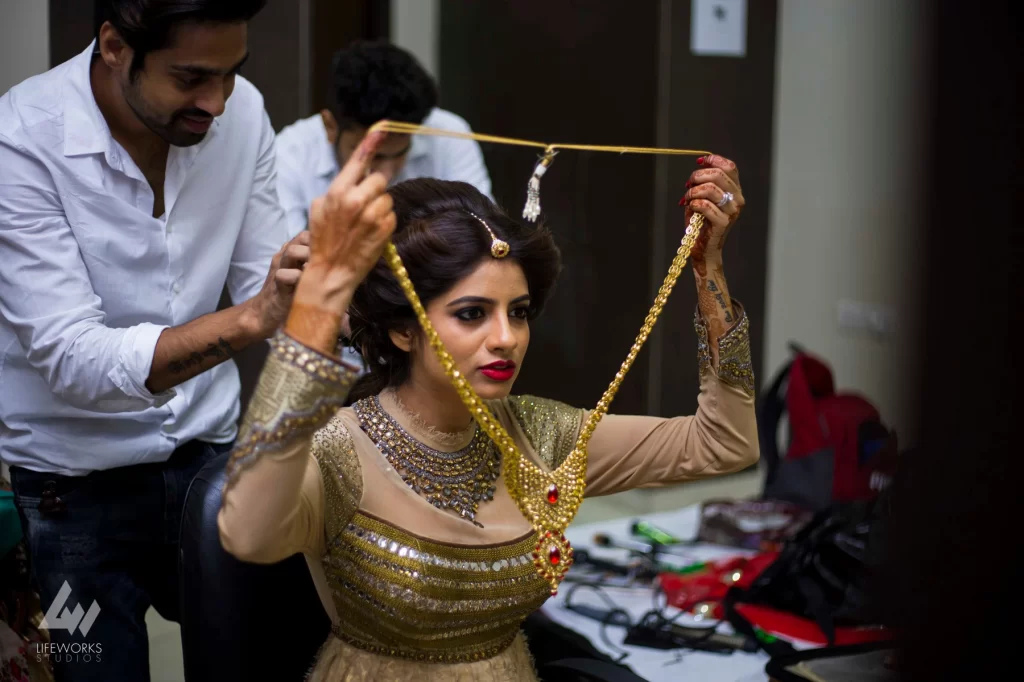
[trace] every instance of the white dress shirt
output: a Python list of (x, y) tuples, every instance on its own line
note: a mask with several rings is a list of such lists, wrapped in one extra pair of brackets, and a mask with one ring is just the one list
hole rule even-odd
[[(285, 127), (278, 135), (276, 141), (279, 195), (287, 216), (291, 235), (297, 234), (306, 228), (309, 208), (314, 199), (325, 194), (330, 183), (340, 170), (336, 152), (330, 143), (321, 116), (318, 114)], [(487, 196), (491, 197), (491, 184), (480, 147), (476, 141), (434, 136), (413, 136), (405, 167), (392, 181), (392, 185), (413, 178), (425, 177), (466, 182), (473, 185)], [(462, 132), (471, 132), (471, 128), (465, 120), (455, 114), (436, 107), (423, 122), (424, 126)]]
[(261, 289), (274, 254), (288, 238), (285, 217), (277, 199), (272, 127), (257, 89), (239, 76), (226, 108), (200, 144), (185, 148), (171, 147), (166, 168), (164, 216), (152, 218), (154, 195), (143, 174), (109, 130), (92, 93), (89, 74), (93, 45), (70, 61), (14, 87), (0, 99), (0, 458), (10, 465), (70, 475), (140, 463), (165, 461), (177, 446), (194, 439), (223, 443), (235, 438), (240, 386), (236, 365), (230, 361), (156, 396), (145, 387), (161, 331), (215, 311), (225, 283), (235, 304), (248, 300)]

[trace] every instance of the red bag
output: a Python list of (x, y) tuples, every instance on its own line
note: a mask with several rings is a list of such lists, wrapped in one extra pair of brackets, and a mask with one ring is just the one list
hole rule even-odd
[(719, 602), (724, 598), (731, 587), (749, 587), (757, 576), (777, 558), (779, 552), (764, 552), (748, 559), (741, 557), (705, 563), (701, 569), (683, 574), (668, 572), (661, 573), (658, 578), (659, 586), (664, 593), (668, 604), (683, 611), (691, 611), (700, 604), (707, 603), (713, 607), (709, 616), (718, 619), (723, 617)]
[[(889, 482), (895, 470), (897, 442), (896, 435), (885, 427), (878, 411), (866, 398), (852, 392), (836, 393), (831, 369), (823, 361), (799, 351), (792, 362), (782, 370), (764, 395), (758, 409), (758, 423), (761, 451), (768, 468), (763, 498), (790, 502), (814, 511), (823, 509), (836, 502), (850, 502), (874, 499)], [(783, 417), (788, 418), (789, 442), (784, 458), (778, 452), (777, 433)]]

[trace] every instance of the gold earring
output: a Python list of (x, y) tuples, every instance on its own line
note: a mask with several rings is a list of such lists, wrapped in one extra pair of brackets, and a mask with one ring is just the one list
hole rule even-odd
[(492, 239), (491, 249), (490, 247), (491, 254), (494, 258), (499, 259), (506, 257), (510, 251), (510, 245), (505, 241), (498, 239), (487, 223), (473, 212), (467, 212), (474, 218), (481, 223)]

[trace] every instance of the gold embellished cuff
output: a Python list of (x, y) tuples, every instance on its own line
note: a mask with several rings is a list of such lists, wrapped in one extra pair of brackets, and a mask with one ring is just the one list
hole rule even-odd
[(359, 375), (357, 371), (340, 361), (326, 356), (303, 345), (280, 331), (270, 340), (271, 350), (248, 408), (226, 470), (229, 485), (242, 471), (260, 456), (286, 450), (302, 439), (308, 439), (338, 412)]
[[(754, 395), (754, 375), (752, 367), (749, 331), (749, 319), (741, 304), (734, 299), (733, 306), (740, 311), (740, 319), (733, 327), (718, 339), (719, 365), (717, 375), (719, 380), (741, 389), (749, 395)], [(713, 371), (707, 325), (697, 310), (695, 314), (695, 325), (698, 341), (698, 360), (700, 377)]]

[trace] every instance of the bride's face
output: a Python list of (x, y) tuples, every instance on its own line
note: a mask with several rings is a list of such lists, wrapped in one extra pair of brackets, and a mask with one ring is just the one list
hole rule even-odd
[[(527, 312), (530, 300), (527, 282), (521, 267), (514, 261), (488, 258), (447, 292), (433, 300), (427, 307), (427, 315), (462, 375), (467, 378), (479, 396), (486, 401), (508, 396), (521, 367), (530, 339)], [(398, 347), (411, 352), (411, 379), (418, 384), (442, 390), (451, 390), (451, 383), (422, 332), (411, 337), (392, 332), (392, 340)]]

